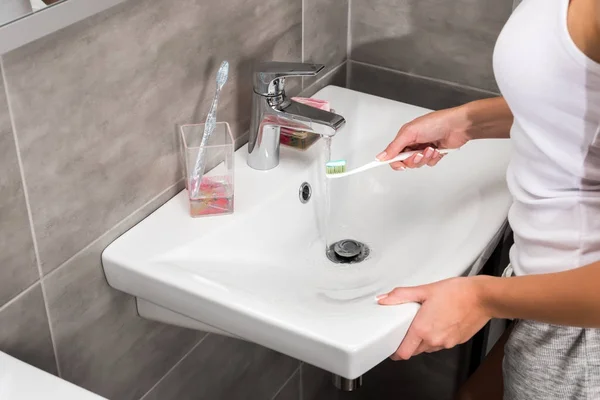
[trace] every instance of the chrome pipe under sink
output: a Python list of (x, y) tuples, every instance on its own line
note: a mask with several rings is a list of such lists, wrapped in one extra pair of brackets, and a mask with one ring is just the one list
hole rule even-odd
[(333, 374), (332, 378), (334, 386), (339, 390), (346, 392), (350, 392), (358, 390), (362, 386), (363, 382), (363, 375), (355, 379), (347, 379), (335, 374)]

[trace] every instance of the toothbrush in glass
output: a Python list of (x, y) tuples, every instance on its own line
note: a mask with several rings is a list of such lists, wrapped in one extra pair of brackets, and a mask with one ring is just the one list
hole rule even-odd
[(220, 94), (222, 88), (228, 79), (229, 65), (228, 61), (223, 61), (217, 73), (216, 80), (216, 91), (207, 117), (201, 142), (194, 168), (191, 175), (191, 197), (193, 198), (197, 197), (201, 182), (200, 181), (204, 173), (205, 165), (205, 147), (208, 143), (210, 137), (216, 126), (216, 117), (218, 101)]
[[(376, 160), (349, 171), (346, 168), (346, 160), (338, 160), (326, 162), (326, 178), (335, 179), (350, 176), (377, 167), (408, 159), (415, 154), (419, 153), (423, 150), (418, 150), (416, 151), (410, 151), (401, 153), (397, 156), (389, 160), (383, 161)], [(443, 155), (456, 150), (457, 149), (438, 149), (438, 152)]]

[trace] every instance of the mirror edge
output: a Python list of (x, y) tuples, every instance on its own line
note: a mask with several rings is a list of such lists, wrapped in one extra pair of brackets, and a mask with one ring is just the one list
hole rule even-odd
[(48, 35), (70, 25), (114, 6), (126, 0), (67, 0), (43, 10), (25, 16), (0, 27), (0, 56), (10, 51)]

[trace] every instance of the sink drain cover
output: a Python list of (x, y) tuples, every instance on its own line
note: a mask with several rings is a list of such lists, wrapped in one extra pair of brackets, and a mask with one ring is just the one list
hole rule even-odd
[(358, 256), (364, 246), (360, 243), (356, 241), (352, 240), (342, 240), (337, 242), (333, 245), (333, 249), (336, 254), (337, 255), (344, 258), (350, 258)]
[(369, 248), (364, 244), (355, 240), (345, 239), (337, 242), (328, 247), (326, 254), (331, 261), (337, 263), (343, 263), (348, 264), (360, 262), (367, 258), (370, 252)]

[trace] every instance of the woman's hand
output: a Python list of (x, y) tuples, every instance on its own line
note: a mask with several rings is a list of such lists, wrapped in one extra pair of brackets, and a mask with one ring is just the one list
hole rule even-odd
[(470, 124), (465, 110), (462, 106), (433, 112), (418, 118), (402, 126), (396, 137), (377, 158), (382, 161), (388, 160), (395, 157), (405, 150), (424, 150), (402, 162), (391, 163), (392, 168), (397, 170), (420, 167), (425, 165), (434, 166), (443, 157), (436, 148), (459, 148), (469, 140), (467, 133)]
[(433, 112), (418, 118), (402, 127), (395, 138), (377, 158), (382, 161), (392, 159), (405, 150), (424, 150), (419, 154), (415, 155), (404, 161), (391, 164), (392, 168), (399, 170), (407, 167), (411, 168), (420, 167), (425, 165), (434, 166), (443, 156), (434, 148), (459, 148), (472, 139), (508, 138), (513, 121), (513, 115), (503, 97), (497, 97), (488, 99), (479, 100), (454, 108)]
[(421, 306), (404, 339), (395, 353), (391, 358), (395, 360), (406, 360), (423, 352), (433, 352), (443, 349), (448, 349), (467, 341), (485, 325), (492, 318), (483, 306), (482, 281), (486, 277), (462, 277), (445, 280), (427, 285), (395, 289), (389, 293), (377, 297), (380, 305), (390, 306), (412, 302), (420, 302)]

